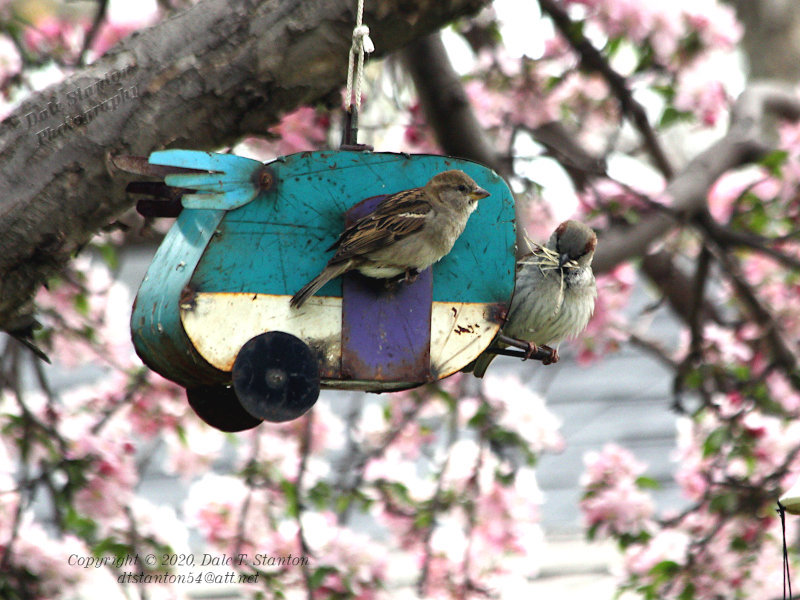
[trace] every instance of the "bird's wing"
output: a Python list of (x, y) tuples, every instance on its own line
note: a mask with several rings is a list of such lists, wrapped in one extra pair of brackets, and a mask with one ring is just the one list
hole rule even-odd
[(421, 187), (396, 193), (383, 200), (373, 212), (358, 220), (344, 231), (330, 249), (338, 248), (334, 258), (337, 262), (347, 260), (353, 257), (366, 255), (374, 251), (385, 247), (422, 229), (433, 208)]

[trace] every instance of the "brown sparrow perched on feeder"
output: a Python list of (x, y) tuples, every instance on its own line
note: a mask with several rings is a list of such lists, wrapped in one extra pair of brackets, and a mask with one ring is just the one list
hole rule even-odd
[[(540, 348), (550, 351), (550, 357), (543, 360), (543, 365), (559, 361), (557, 349), (549, 348), (548, 344), (557, 344), (567, 337), (575, 337), (585, 329), (593, 312), (597, 293), (595, 280), (591, 265), (597, 241), (594, 231), (585, 224), (569, 219), (558, 226), (545, 246), (531, 243), (531, 252), (517, 261), (515, 290), (501, 334), (496, 338), (501, 348), (512, 346), (524, 349), (526, 359)], [(495, 355), (490, 349), (475, 360), (466, 370), (472, 370), (476, 377), (482, 377)]]
[(489, 196), (488, 192), (479, 186), (462, 170), (449, 170), (436, 175), (423, 187), (401, 191), (386, 197), (373, 212), (363, 217), (345, 229), (338, 239), (328, 250), (337, 249), (321, 273), (297, 292), (290, 301), (290, 306), (299, 307), (329, 281), (351, 270), (357, 270), (369, 277), (383, 279), (395, 278), (402, 274), (409, 280), (448, 254), (466, 226), (469, 217), (476, 207), (478, 200)]

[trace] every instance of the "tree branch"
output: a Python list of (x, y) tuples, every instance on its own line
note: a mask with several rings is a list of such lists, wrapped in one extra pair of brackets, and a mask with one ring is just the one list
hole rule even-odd
[(556, 27), (577, 52), (584, 68), (598, 72), (605, 80), (620, 103), (623, 114), (627, 115), (644, 139), (646, 147), (662, 174), (668, 179), (673, 175), (673, 170), (659, 141), (648, 120), (644, 107), (634, 99), (624, 77), (612, 69), (601, 53), (577, 28), (566, 12), (553, 0), (538, 0), (542, 11), (550, 17)]
[(698, 215), (697, 220), (706, 235), (711, 237), (719, 246), (725, 249), (729, 247), (746, 247), (768, 256), (788, 268), (800, 270), (800, 260), (771, 246), (779, 240), (764, 237), (748, 231), (738, 231), (716, 222), (706, 210)]
[(718, 250), (715, 257), (720, 263), (724, 270), (725, 275), (730, 281), (736, 293), (736, 297), (742, 304), (752, 320), (762, 328), (764, 338), (770, 348), (774, 361), (784, 372), (795, 389), (800, 390), (800, 372), (798, 372), (798, 359), (794, 350), (788, 346), (783, 338), (782, 329), (773, 315), (763, 304), (747, 281), (739, 266), (738, 261), (731, 255), (723, 250)]
[[(57, 272), (96, 232), (131, 205), (108, 157), (115, 154), (144, 154), (161, 147), (213, 149), (228, 145), (248, 134), (264, 132), (286, 112), (298, 106), (329, 100), (338, 104), (337, 94), (344, 82), (356, 6), (348, 0), (265, 0), (231, 3), (224, 0), (206, 0), (127, 39), (90, 66), (29, 99), (0, 124), (0, 329), (13, 330), (25, 324), (32, 309), (27, 304), (43, 280)], [(397, 0), (374, 0), (367, 4), (364, 20), (377, 44), (376, 57), (387, 54), (459, 17), (476, 12), (489, 0), (447, 0), (432, 2)]]
[[(450, 61), (440, 35), (437, 33), (418, 40), (402, 51), (403, 66), (411, 75), (428, 124), (433, 130), (436, 138), (446, 153), (460, 157), (468, 157), (489, 166), (506, 178), (514, 174), (510, 161), (502, 159), (490, 142), (475, 115), (461, 81)], [(429, 84), (436, 81), (436, 85)]]
[[(675, 214), (682, 216), (682, 221), (687, 222), (707, 207), (706, 199), (708, 190), (720, 175), (729, 170), (765, 155), (772, 147), (767, 140), (766, 126), (767, 116), (774, 116), (790, 120), (800, 120), (800, 98), (788, 87), (765, 83), (755, 83), (743, 92), (733, 107), (730, 127), (727, 135), (694, 158), (667, 186), (664, 195), (672, 200), (669, 204)], [(596, 272), (605, 272), (628, 259), (645, 254), (650, 246), (676, 225), (676, 220), (670, 213), (652, 213), (633, 226), (609, 231), (598, 247), (593, 264)]]

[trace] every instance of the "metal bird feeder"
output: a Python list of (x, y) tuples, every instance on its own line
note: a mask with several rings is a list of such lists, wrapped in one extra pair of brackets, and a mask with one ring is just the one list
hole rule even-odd
[[(149, 160), (124, 158), (122, 168), (165, 178), (163, 182), (129, 183), (129, 191), (162, 197), (139, 202), (142, 213), (178, 216), (157, 251), (138, 292), (131, 320), (132, 336), (137, 353), (150, 368), (186, 388), (189, 402), (201, 418), (216, 427), (231, 432), (257, 426), (262, 421), (285, 421), (301, 416), (315, 403), (320, 388), (382, 392), (405, 389), (441, 379), (462, 369), (487, 348), (498, 333), (514, 288), (515, 235), (513, 199), (507, 184), (492, 170), (475, 162), (443, 156), (345, 151), (302, 152), (266, 164), (233, 155), (169, 149), (151, 154)], [(325, 250), (340, 234), (344, 225), (368, 212), (388, 194), (425, 184), (434, 174), (449, 169), (461, 169), (492, 195), (482, 200), (450, 254), (411, 282), (390, 286), (353, 272), (331, 281), (299, 309), (289, 308), (289, 298), (324, 266), (331, 254)]]

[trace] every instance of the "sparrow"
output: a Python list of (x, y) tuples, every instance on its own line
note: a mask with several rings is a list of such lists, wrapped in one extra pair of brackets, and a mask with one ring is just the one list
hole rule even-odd
[(491, 195), (461, 170), (449, 170), (437, 174), (424, 186), (394, 193), (382, 200), (373, 211), (346, 228), (328, 250), (337, 250), (321, 272), (294, 295), (289, 303), (293, 307), (299, 307), (329, 281), (349, 271), (356, 270), (371, 278), (388, 279), (403, 275), (406, 281), (412, 281), (417, 274), (435, 263), (448, 254), (465, 228), (470, 215), (476, 209), (478, 200)]
[[(549, 351), (551, 355), (543, 360), (543, 365), (559, 361), (557, 348), (551, 348), (549, 344), (557, 344), (567, 337), (575, 337), (585, 329), (594, 310), (597, 293), (595, 279), (591, 265), (597, 241), (595, 232), (583, 223), (573, 220), (567, 220), (559, 225), (551, 235), (546, 245), (531, 244), (531, 252), (517, 260), (514, 292), (505, 323), (496, 339), (500, 348), (515, 346), (524, 350), (526, 359), (540, 349)], [(476, 377), (482, 377), (495, 355), (490, 348), (464, 370), (472, 370)]]

